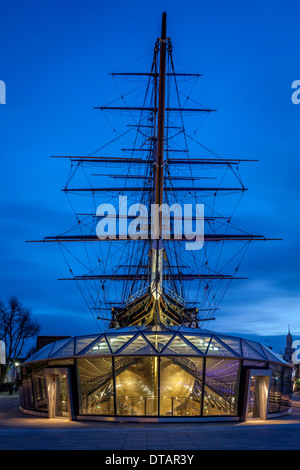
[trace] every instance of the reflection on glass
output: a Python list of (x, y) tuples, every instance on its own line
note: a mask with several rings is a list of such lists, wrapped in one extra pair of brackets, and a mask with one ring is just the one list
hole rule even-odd
[(115, 361), (116, 387), (117, 411), (117, 415), (144, 416), (142, 415), (152, 416), (156, 416), (158, 412), (158, 357), (117, 357)]
[(56, 352), (58, 351), (70, 341), (70, 338), (66, 338), (55, 342), (53, 345), (52, 350), (51, 348), (51, 353), (50, 357), (55, 356)]
[(107, 335), (107, 339), (111, 348), (113, 353), (114, 353), (117, 351), (127, 342), (134, 336), (132, 335)]
[(51, 358), (58, 357), (69, 357), (74, 355), (74, 350), (75, 340), (73, 339), (68, 343), (64, 346), (64, 347), (60, 349), (54, 354), (53, 353), (53, 349), (51, 352)]
[(241, 355), (241, 348), (240, 339), (236, 338), (226, 337), (221, 336), (220, 338), (222, 342), (226, 344), (228, 346), (239, 355)]
[(201, 413), (202, 375), (203, 365), (203, 359), (199, 357), (168, 357), (161, 358), (160, 371), (160, 414), (167, 416), (199, 416)]
[(269, 398), (268, 413), (274, 413), (279, 412), (280, 401), (281, 395), (281, 391), (283, 371), (283, 367), (282, 366), (270, 364), (270, 368), (272, 371), (271, 381), (270, 385)]
[(190, 335), (184, 334), (184, 337), (190, 342), (198, 349), (204, 354), (205, 354), (209, 345), (211, 337), (204, 336), (200, 336)]
[(186, 354), (193, 355), (197, 354), (197, 351), (196, 351), (184, 340), (179, 336), (176, 336), (168, 345), (163, 352), (163, 354), (168, 354), (166, 355), (173, 354)]
[(254, 341), (248, 340), (247, 338), (246, 342), (251, 346), (253, 350), (257, 351), (264, 359), (268, 359), (267, 358), (260, 344)]
[(170, 340), (171, 339), (173, 335), (171, 334), (146, 334), (146, 336), (148, 340), (154, 347), (158, 352), (161, 352), (162, 350)]
[(32, 378), (34, 397), (34, 406), (35, 410), (40, 411), (48, 411), (47, 397), (46, 388), (46, 380), (44, 372), (44, 369), (47, 365), (47, 363), (40, 364), (32, 364)]
[(254, 376), (251, 377), (250, 386), (249, 398), (248, 407), (248, 417), (249, 419), (254, 418), (260, 418), (260, 395), (259, 378)]
[(31, 356), (31, 360), (33, 359), (34, 361), (39, 360), (46, 359), (49, 355), (51, 352), (54, 345), (55, 344), (51, 343), (43, 347)]
[(264, 354), (263, 356), (261, 352), (260, 354), (247, 343), (243, 340), (242, 339), (242, 344), (243, 354), (244, 358), (261, 359), (265, 359)]
[(21, 370), (22, 378), (22, 385), (21, 402), (21, 406), (26, 409), (32, 410), (34, 409), (33, 394), (31, 378), (31, 370), (30, 365), (26, 365), (28, 366), (22, 366)]
[(77, 360), (79, 387), (79, 406), (81, 414), (114, 415), (113, 384), (112, 361), (112, 357), (103, 357), (101, 358), (81, 358)]
[(92, 346), (84, 351), (82, 354), (83, 356), (88, 355), (96, 355), (111, 354), (111, 352), (107, 343), (106, 339), (103, 336), (103, 338), (96, 342), (97, 343), (92, 344)]
[(75, 353), (75, 355), (79, 354), (82, 351), (96, 340), (99, 335), (93, 335), (95, 336), (82, 337), (76, 338)]
[(286, 411), (290, 408), (291, 404), (292, 386), (291, 382), (292, 374), (292, 368), (290, 367), (284, 367), (284, 372), (283, 376), (282, 387), (280, 403), (280, 412), (282, 411)]
[(69, 415), (68, 396), (68, 392), (67, 379), (66, 375), (55, 376), (55, 417), (68, 417)]
[(224, 415), (232, 416), (237, 415), (237, 404), (240, 369), (240, 365), (239, 361), (224, 359), (217, 359), (207, 358), (206, 363), (205, 380), (204, 399), (203, 416)]
[(212, 337), (211, 341), (210, 343), (206, 354), (208, 355), (227, 356), (233, 356), (233, 354), (230, 350), (226, 349), (226, 347), (214, 338)]
[(150, 344), (148, 344), (146, 340), (140, 335), (138, 337), (133, 340), (133, 341), (123, 348), (121, 353), (124, 354), (139, 354), (137, 355), (146, 354), (151, 354), (155, 353), (155, 351)]

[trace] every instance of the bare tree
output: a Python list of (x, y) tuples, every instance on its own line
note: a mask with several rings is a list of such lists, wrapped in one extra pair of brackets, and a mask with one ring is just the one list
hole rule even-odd
[(29, 309), (25, 308), (17, 298), (14, 297), (9, 300), (7, 304), (0, 303), (0, 340), (4, 341), (6, 348), (6, 366), (1, 367), (0, 382), (3, 381), (11, 365), (12, 359), (20, 357), (24, 346), (28, 339), (37, 335), (40, 330), (40, 325), (32, 319), (31, 312)]

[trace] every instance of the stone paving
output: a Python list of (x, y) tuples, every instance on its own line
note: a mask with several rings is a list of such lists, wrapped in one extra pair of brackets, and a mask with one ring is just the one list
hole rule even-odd
[(256, 421), (245, 423), (172, 423), (149, 424), (143, 423), (108, 423), (89, 421), (72, 421), (40, 418), (22, 414), (18, 411), (19, 403), (18, 395), (0, 395), (0, 450), (105, 450), (109, 451), (142, 450), (154, 451), (159, 450), (174, 450), (178, 451), (195, 450), (294, 450), (300, 449), (300, 403), (299, 396), (295, 397), (293, 413), (289, 416), (265, 421)]

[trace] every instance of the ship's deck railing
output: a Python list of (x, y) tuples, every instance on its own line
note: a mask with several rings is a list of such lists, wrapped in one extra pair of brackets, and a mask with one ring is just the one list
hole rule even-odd
[(145, 287), (138, 291), (134, 294), (126, 299), (125, 303), (126, 307), (128, 305), (138, 298), (144, 295), (148, 290), (148, 286)]
[(185, 300), (171, 289), (165, 286), (164, 285), (164, 290), (169, 296), (173, 298), (182, 305), (185, 306)]

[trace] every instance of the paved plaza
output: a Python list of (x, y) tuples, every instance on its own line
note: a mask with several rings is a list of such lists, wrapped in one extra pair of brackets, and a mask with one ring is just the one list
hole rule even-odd
[(55, 419), (51, 420), (22, 414), (19, 410), (19, 399), (17, 395), (0, 394), (0, 450), (95, 450), (99, 449), (112, 451), (131, 450), (173, 450), (177, 451), (190, 450), (275, 450), (300, 449), (300, 397), (296, 396), (293, 401), (294, 406), (292, 415), (266, 421), (257, 421), (245, 423), (165, 423), (161, 424), (131, 423), (107, 423), (91, 421), (68, 421)]

